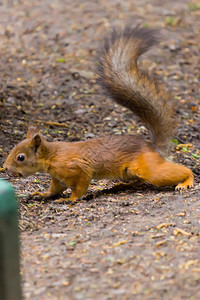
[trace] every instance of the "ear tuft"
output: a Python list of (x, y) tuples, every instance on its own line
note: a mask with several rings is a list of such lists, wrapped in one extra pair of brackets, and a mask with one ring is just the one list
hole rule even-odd
[(27, 138), (31, 138), (32, 137), (40, 131), (36, 128), (37, 127), (31, 126), (28, 128), (27, 137)]

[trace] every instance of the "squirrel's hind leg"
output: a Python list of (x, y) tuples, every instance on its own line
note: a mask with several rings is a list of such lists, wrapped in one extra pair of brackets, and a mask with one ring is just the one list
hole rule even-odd
[(145, 152), (140, 155), (137, 160), (130, 164), (129, 168), (129, 172), (155, 185), (162, 186), (167, 186), (176, 185), (176, 189), (186, 189), (193, 186), (194, 177), (192, 171), (188, 168), (184, 166), (170, 162), (168, 162), (163, 158), (156, 152), (152, 151), (153, 152)]

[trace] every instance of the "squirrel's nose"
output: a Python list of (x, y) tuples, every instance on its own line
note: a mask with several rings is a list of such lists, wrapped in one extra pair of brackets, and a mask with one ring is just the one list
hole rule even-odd
[(5, 171), (7, 171), (8, 170), (6, 162), (6, 160), (3, 165), (4, 172)]

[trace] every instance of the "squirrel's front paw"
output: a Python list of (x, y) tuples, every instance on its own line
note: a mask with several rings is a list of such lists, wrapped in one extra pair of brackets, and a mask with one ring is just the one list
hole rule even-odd
[(56, 200), (54, 200), (58, 203), (65, 203), (69, 204), (76, 203), (76, 201), (79, 199), (76, 197), (71, 197), (69, 198), (60, 198)]
[(42, 193), (38, 191), (36, 191), (30, 194), (33, 196), (38, 196), (38, 198), (46, 198), (50, 197), (50, 196), (49, 192), (46, 192)]
[(60, 198), (58, 199), (54, 200), (58, 203), (69, 203), (69, 198)]

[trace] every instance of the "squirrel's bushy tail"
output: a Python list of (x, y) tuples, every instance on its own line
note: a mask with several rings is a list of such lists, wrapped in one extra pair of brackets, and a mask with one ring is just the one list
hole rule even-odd
[(132, 110), (139, 118), (151, 133), (153, 143), (159, 147), (165, 146), (171, 136), (174, 125), (173, 114), (173, 108), (169, 98), (170, 98), (169, 94), (165, 91), (165, 88), (154, 79), (149, 77), (147, 72), (138, 69), (137, 64), (138, 57), (145, 52), (152, 46), (158, 43), (159, 40), (157, 31), (151, 29), (136, 27), (134, 28), (126, 27), (123, 31), (119, 32), (114, 29), (110, 37), (106, 38), (104, 44), (97, 53), (98, 67), (98, 72), (101, 84), (114, 101)]

